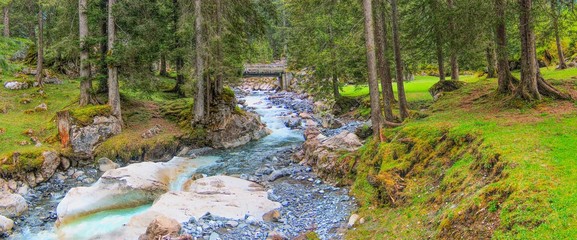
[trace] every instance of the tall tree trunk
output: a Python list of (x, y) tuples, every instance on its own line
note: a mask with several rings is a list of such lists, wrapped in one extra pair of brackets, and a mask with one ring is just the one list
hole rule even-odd
[(44, 57), (43, 52), (44, 48), (43, 39), (43, 12), (41, 6), (39, 6), (38, 15), (38, 28), (37, 55), (37, 66), (36, 83), (37, 81), (39, 87), (42, 88), (43, 86), (43, 63)]
[(497, 76), (496, 65), (496, 61), (495, 50), (493, 44), (494, 43), (489, 42), (487, 48), (485, 49), (487, 64), (487, 77), (490, 78), (494, 78)]
[(559, 30), (559, 16), (560, 14), (557, 9), (558, 5), (557, 0), (551, 0), (551, 6), (553, 22), (553, 27), (555, 35), (557, 51), (559, 60), (559, 64), (558, 69), (566, 69), (567, 65), (565, 59), (561, 42)]
[(166, 53), (162, 52), (160, 56), (160, 68), (159, 75), (164, 77), (168, 77), (169, 76), (167, 70), (167, 64), (166, 57)]
[(386, 121), (390, 121), (391, 122), (395, 120), (395, 117), (392, 111), (392, 106), (394, 103), (394, 95), (392, 87), (392, 80), (390, 70), (390, 65), (388, 57), (386, 53), (388, 48), (388, 45), (386, 33), (387, 30), (384, 18), (384, 6), (382, 1), (377, 0), (375, 15), (375, 35), (377, 47), (376, 46), (377, 54), (377, 73), (380, 80), (383, 96), (383, 108)]
[[(204, 119), (210, 119), (210, 112), (212, 100), (212, 88), (211, 75), (212, 74), (209, 73), (205, 74), (205, 81), (204, 79), (205, 85), (205, 95), (206, 93), (205, 100), (205, 108), (204, 113), (205, 111)], [(206, 58), (204, 62), (206, 66), (210, 66), (211, 63), (208, 56), (206, 56)]]
[(372, 7), (372, 0), (363, 0), (363, 6), (365, 21), (365, 36), (366, 44), (367, 60), (369, 79), (368, 83), (369, 85), (370, 96), (371, 118), (373, 131), (373, 135), (375, 140), (380, 140), (381, 128), (382, 121), (381, 120), (381, 110), (379, 96), (379, 88), (377, 80), (376, 59), (375, 47), (374, 30)]
[(174, 40), (173, 51), (176, 51), (175, 68), (176, 66), (176, 82), (175, 87), (170, 91), (177, 93), (179, 97), (185, 97), (184, 89), (183, 91), (182, 87), (185, 82), (183, 71), (184, 65), (184, 60), (181, 51), (181, 42), (180, 35), (178, 34), (180, 14), (179, 12), (180, 10), (179, 0), (173, 0), (173, 18), (174, 30), (173, 28), (174, 36)]
[(445, 81), (446, 79), (444, 65), (444, 56), (442, 42), (441, 33), (437, 33), (436, 40), (436, 51), (437, 59), (439, 74), (439, 80), (441, 81)]
[[(108, 89), (109, 105), (111, 106), (111, 110), (112, 115), (117, 117), (122, 122), (121, 109), (121, 105), (119, 93), (118, 73), (118, 69), (115, 63), (108, 63)], [(107, 29), (108, 37), (108, 51), (109, 55), (114, 55), (114, 47), (116, 39), (116, 33), (115, 18), (113, 12), (114, 5), (116, 2), (116, 0), (108, 0), (108, 25)]]
[(541, 96), (539, 93), (537, 82), (537, 69), (538, 67), (536, 59), (535, 38), (533, 30), (533, 19), (531, 11), (532, 11), (532, 0), (519, 0), (520, 18), (519, 29), (520, 27), (521, 47), (521, 79), (519, 88), (517, 89), (517, 93), (523, 98), (527, 100), (540, 100)]
[(3, 33), (4, 37), (10, 37), (10, 10), (12, 3), (11, 1), (7, 6), (4, 7), (3, 12), (3, 19), (4, 31)]
[(496, 46), (497, 60), (498, 82), (498, 92), (505, 94), (513, 92), (513, 84), (519, 81), (513, 77), (510, 71), (509, 62), (507, 43), (506, 16), (506, 0), (494, 0), (495, 10), (497, 19), (496, 28)]
[[(444, 42), (443, 41), (443, 32), (444, 32), (441, 25), (440, 24), (436, 24), (434, 28), (435, 32), (435, 41), (436, 53), (439, 75), (439, 81), (445, 81), (446, 79), (445, 64), (444, 59), (445, 61), (443, 46)], [(440, 9), (439, 11), (439, 4), (441, 4), (437, 1), (431, 1), (433, 12), (437, 14), (434, 16), (439, 16), (441, 11)]]
[(541, 99), (541, 95), (543, 95), (559, 99), (571, 99), (572, 97), (568, 94), (561, 92), (546, 82), (541, 76), (537, 61), (536, 54), (534, 27), (534, 20), (532, 14), (532, 0), (519, 0), (520, 18), (520, 31), (522, 48), (521, 63), (521, 80), (519, 88), (517, 88), (517, 95), (526, 100), (537, 100)]
[(202, 27), (202, 21), (201, 0), (195, 0), (195, 23), (196, 45), (196, 91), (194, 105), (194, 114), (193, 125), (204, 121), (205, 114), (204, 109), (205, 111), (205, 101), (204, 76), (203, 72), (204, 68), (203, 61), (204, 52), (203, 48)]
[(451, 45), (450, 54), (451, 76), (451, 80), (456, 81), (460, 80), (459, 79), (459, 73), (458, 56), (457, 54), (454, 34), (456, 30), (455, 23), (455, 21), (452, 14), (453, 14), (454, 6), (453, 0), (447, 0), (447, 3), (450, 10), (449, 23), (449, 30), (453, 36), (451, 36), (451, 40), (450, 41)]
[[(108, 48), (107, 27), (108, 29), (107, 15), (103, 15), (105, 16), (100, 19), (100, 32), (102, 40), (100, 42), (100, 52), (99, 71), (101, 75), (99, 84), (98, 93), (104, 93), (108, 92), (108, 66), (106, 61), (106, 57), (108, 52)], [(100, 6), (99, 4), (100, 9), (103, 13), (107, 13), (108, 0), (100, 0)]]
[(88, 35), (88, 27), (87, 4), (87, 0), (79, 0), (79, 10), (78, 8), (79, 16), (79, 29), (80, 51), (80, 76), (81, 80), (80, 89), (80, 97), (79, 106), (85, 106), (91, 102), (91, 90), (90, 67), (88, 60), (89, 60), (89, 50), (86, 42)]
[(222, 37), (224, 24), (222, 23), (223, 17), (223, 8), (221, 0), (216, 0), (217, 12), (217, 39), (218, 41), (216, 57), (217, 57), (217, 69), (216, 73), (215, 92), (215, 96), (219, 96), (222, 94), (224, 86), (224, 71), (223, 67), (224, 63)]
[(337, 71), (336, 60), (336, 45), (334, 40), (333, 21), (333, 15), (334, 9), (336, 2), (333, 0), (331, 4), (331, 7), (329, 16), (329, 20), (330, 20), (328, 28), (329, 34), (329, 45), (331, 60), (330, 58), (331, 66), (331, 77), (333, 96), (335, 99), (339, 99), (341, 97), (339, 89), (339, 83)]
[(393, 41), (393, 45), (395, 57), (396, 73), (397, 83), (397, 87), (399, 102), (399, 108), (401, 119), (405, 119), (409, 117), (408, 106), (404, 87), (403, 76), (403, 67), (401, 54), (399, 26), (399, 15), (397, 7), (397, 0), (391, 0), (392, 15)]
[[(36, 25), (35, 21), (29, 21), (27, 25), (29, 38), (31, 41), (35, 41), (36, 40), (36, 36), (35, 31)], [(29, 13), (32, 13), (36, 11), (35, 6), (37, 6), (35, 0), (27, 0), (27, 9)]]

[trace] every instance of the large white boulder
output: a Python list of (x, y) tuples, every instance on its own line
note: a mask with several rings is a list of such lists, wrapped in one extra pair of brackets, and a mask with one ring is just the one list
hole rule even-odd
[(120, 209), (134, 207), (154, 202), (161, 195), (167, 192), (178, 176), (197, 167), (211, 163), (216, 159), (197, 160), (176, 157), (172, 160), (165, 163), (156, 163), (148, 162), (132, 164), (122, 168), (112, 169), (104, 173), (100, 179), (93, 185), (89, 187), (80, 187), (71, 189), (57, 207), (58, 223), (65, 223), (76, 218), (107, 210)]
[(244, 219), (247, 214), (259, 220), (263, 220), (262, 216), (266, 213), (281, 207), (280, 203), (269, 200), (266, 190), (261, 185), (248, 181), (237, 178), (226, 176), (214, 176), (187, 182), (182, 191), (171, 191), (164, 194), (145, 212), (132, 218), (128, 223), (120, 229), (112, 233), (100, 237), (104, 239), (108, 238), (121, 239), (136, 239), (142, 234), (146, 232), (148, 226), (156, 219), (163, 216), (168, 218), (175, 219), (178, 223), (186, 222), (192, 217), (198, 219), (210, 211), (211, 215), (234, 219)]

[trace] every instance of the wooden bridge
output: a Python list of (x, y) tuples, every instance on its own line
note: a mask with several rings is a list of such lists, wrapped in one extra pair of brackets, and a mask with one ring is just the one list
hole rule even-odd
[(245, 65), (245, 69), (243, 75), (244, 78), (261, 77), (275, 77), (278, 79), (281, 90), (287, 90), (290, 84), (289, 85), (290, 80), (287, 78), (286, 65), (283, 60), (279, 63), (265, 64), (249, 64)]

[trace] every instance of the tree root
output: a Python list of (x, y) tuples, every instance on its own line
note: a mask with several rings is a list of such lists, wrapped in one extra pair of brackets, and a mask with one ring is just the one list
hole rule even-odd
[(566, 93), (564, 93), (560, 91), (545, 81), (539, 72), (537, 76), (537, 81), (539, 93), (545, 96), (546, 96), (561, 100), (573, 100), (572, 96)]

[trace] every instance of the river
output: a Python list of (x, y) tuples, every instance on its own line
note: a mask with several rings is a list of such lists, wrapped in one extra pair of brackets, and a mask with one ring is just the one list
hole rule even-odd
[[(263, 184), (268, 189), (269, 199), (281, 203), (283, 207), (279, 209), (282, 217), (280, 222), (261, 222), (255, 223), (237, 219), (238, 227), (224, 227), (226, 220), (216, 216), (193, 220), (183, 224), (183, 232), (198, 238), (207, 238), (217, 236), (221, 239), (265, 239), (269, 231), (277, 231), (290, 238), (295, 237), (306, 231), (315, 231), (321, 239), (342, 239), (342, 233), (345, 228), (348, 217), (355, 208), (354, 199), (348, 196), (348, 190), (326, 184), (313, 173), (310, 168), (296, 164), (289, 157), (298, 150), (304, 141), (302, 130), (288, 128), (284, 125), (288, 115), (296, 111), (286, 106), (273, 104), (268, 98), (271, 93), (263, 92), (254, 92), (242, 98), (250, 110), (259, 114), (272, 133), (264, 138), (241, 147), (225, 150), (211, 150), (199, 156), (184, 157), (176, 157), (166, 164), (173, 164), (177, 169), (170, 183), (170, 190), (180, 190), (182, 184), (194, 174), (199, 173), (209, 176), (220, 175), (236, 176)], [(56, 228), (53, 223), (56, 204), (63, 198), (63, 194), (44, 194), (31, 211), (39, 212), (28, 217), (44, 216), (49, 212), (45, 226), (25, 226), (32, 221), (23, 221), (24, 225), (17, 228), (17, 232), (10, 239), (96, 239), (125, 225), (131, 218), (145, 212), (151, 204), (139, 206), (135, 208), (99, 212)], [(274, 181), (267, 181), (267, 175), (274, 171), (283, 172), (284, 177)]]

